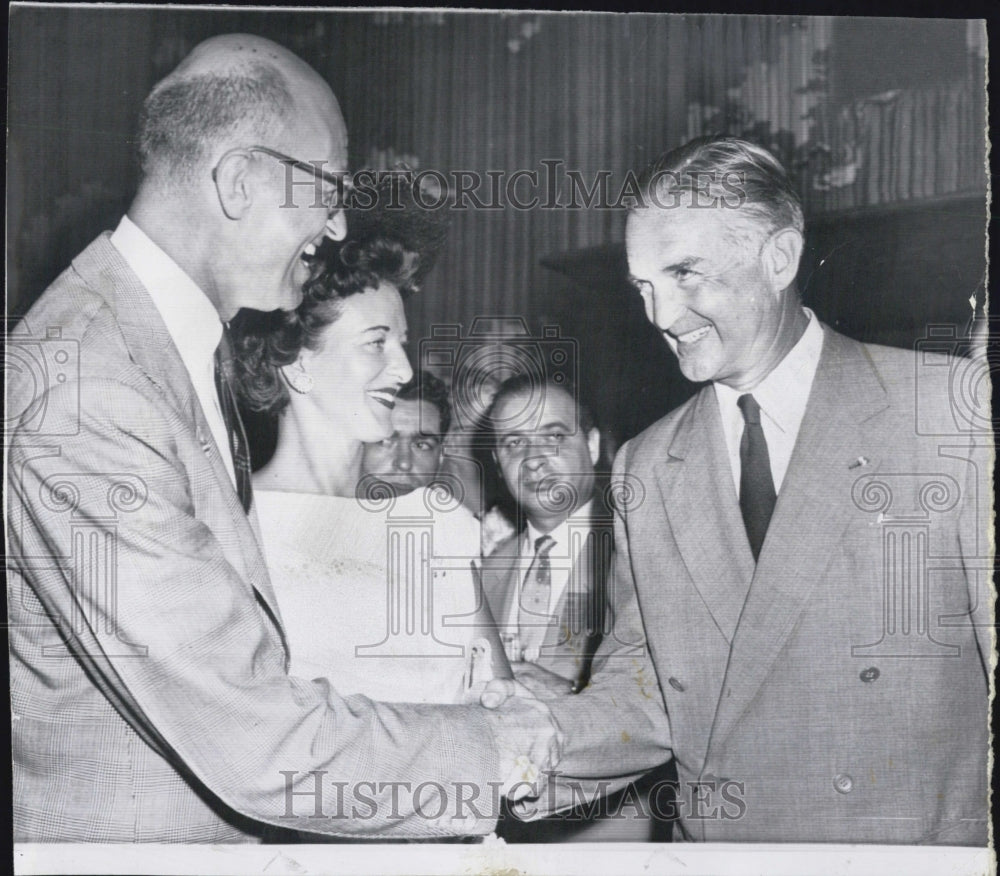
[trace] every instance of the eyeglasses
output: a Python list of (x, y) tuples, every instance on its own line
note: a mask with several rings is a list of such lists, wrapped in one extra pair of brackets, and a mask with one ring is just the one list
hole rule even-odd
[(354, 189), (350, 177), (346, 172), (332, 173), (323, 170), (316, 164), (299, 160), (271, 148), (258, 145), (243, 147), (234, 147), (223, 154), (212, 171), (212, 180), (216, 181), (218, 168), (227, 157), (240, 152), (264, 154), (276, 159), (286, 165), (308, 173), (318, 182), (324, 183), (331, 188), (322, 190), (323, 204), (331, 215), (338, 213), (346, 206), (347, 194)]

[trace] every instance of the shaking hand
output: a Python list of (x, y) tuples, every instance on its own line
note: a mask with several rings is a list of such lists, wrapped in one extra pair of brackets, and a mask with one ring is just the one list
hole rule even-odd
[(491, 721), (501, 760), (502, 794), (512, 801), (541, 795), (545, 782), (545, 774), (558, 764), (563, 738), (562, 733), (545, 703), (532, 697), (529, 690), (514, 681), (495, 679), (488, 684), (480, 702), (491, 711)]

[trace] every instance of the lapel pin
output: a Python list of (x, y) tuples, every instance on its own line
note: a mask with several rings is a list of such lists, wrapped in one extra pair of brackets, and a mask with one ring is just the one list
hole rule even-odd
[(860, 456), (855, 460), (849, 464), (849, 469), (855, 469), (866, 466), (869, 462), (868, 458), (864, 456)]

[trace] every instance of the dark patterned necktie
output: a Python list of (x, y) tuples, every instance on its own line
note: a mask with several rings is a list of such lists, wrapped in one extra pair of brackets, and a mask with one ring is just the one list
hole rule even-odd
[(518, 616), (519, 640), (524, 660), (536, 661), (548, 630), (549, 616), (549, 604), (551, 592), (551, 574), (549, 553), (556, 543), (548, 534), (535, 539), (535, 555), (522, 587)]
[(228, 336), (228, 327), (224, 326), (222, 336), (215, 353), (214, 377), (221, 410), (229, 438), (229, 444), (235, 472), (237, 492), (244, 510), (249, 513), (252, 503), (251, 469), (248, 444), (232, 386), (232, 373), (233, 367), (231, 347)]
[(747, 534), (755, 561), (759, 558), (776, 501), (776, 494), (773, 482), (767, 445), (760, 418), (760, 407), (751, 394), (740, 395), (737, 403), (743, 415), (745, 424), (740, 446), (741, 473), (740, 484), (740, 506)]

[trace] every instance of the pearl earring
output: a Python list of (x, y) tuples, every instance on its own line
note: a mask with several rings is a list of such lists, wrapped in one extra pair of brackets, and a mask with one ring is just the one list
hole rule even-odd
[(282, 375), (290, 387), (296, 392), (300, 394), (308, 394), (314, 387), (314, 380), (311, 374), (306, 371), (302, 362), (299, 360), (292, 366), (287, 366), (282, 369)]

